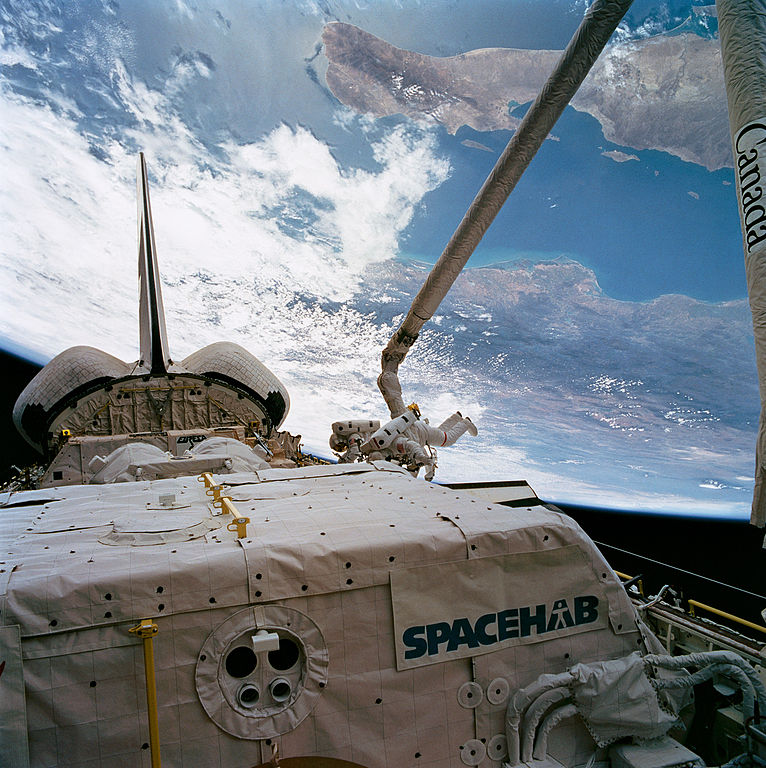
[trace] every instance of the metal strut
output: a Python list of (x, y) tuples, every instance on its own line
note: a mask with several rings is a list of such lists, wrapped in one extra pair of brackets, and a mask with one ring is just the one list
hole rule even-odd
[(534, 103), (528, 111), (415, 298), (405, 319), (383, 350), (378, 385), (392, 415), (401, 397), (401, 390), (398, 379), (398, 368), (426, 322), (434, 313), (541, 145), (588, 73), (631, 4), (632, 0), (595, 0)]
[(139, 625), (132, 627), (128, 631), (142, 639), (143, 647), (147, 704), (147, 712), (150, 735), (151, 763), (152, 768), (161, 768), (158, 715), (153, 643), (154, 638), (158, 632), (158, 626), (149, 619), (143, 619)]

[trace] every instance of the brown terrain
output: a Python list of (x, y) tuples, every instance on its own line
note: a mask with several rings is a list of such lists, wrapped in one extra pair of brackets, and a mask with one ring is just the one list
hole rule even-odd
[[(480, 49), (444, 59), (399, 49), (353, 25), (337, 22), (326, 25), (323, 33), (324, 51), (329, 61), (326, 80), (334, 95), (344, 104), (361, 113), (379, 116), (402, 114), (412, 118), (436, 120), (454, 134), (463, 124), (480, 131), (517, 128), (520, 120), (510, 114), (514, 107), (533, 100), (561, 54), (558, 50)], [(719, 42), (691, 34), (667, 35), (611, 46), (604, 52), (571, 103), (575, 109), (591, 114), (601, 123), (606, 140), (625, 147), (662, 150), (712, 170), (732, 165)]]

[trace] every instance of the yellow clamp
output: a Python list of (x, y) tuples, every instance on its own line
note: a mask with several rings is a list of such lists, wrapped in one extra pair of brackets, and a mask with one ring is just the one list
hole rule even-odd
[(239, 539), (247, 537), (247, 526), (250, 522), (249, 518), (241, 515), (229, 497), (222, 495), (219, 499), (213, 502), (214, 507), (221, 509), (224, 514), (230, 514), (234, 520), (227, 525), (227, 530), (236, 531)]
[(158, 626), (149, 619), (143, 619), (140, 624), (129, 629), (129, 633), (135, 634), (142, 639), (150, 639), (158, 633)]
[[(634, 577), (619, 571), (615, 571), (615, 574), (621, 579), (625, 581), (629, 581), (634, 578)], [(641, 596), (645, 596), (644, 595), (643, 579), (640, 579), (635, 583)]]
[(242, 517), (234, 505), (229, 496), (220, 496), (213, 501), (213, 507), (221, 510), (223, 514), (229, 514), (236, 518)]
[(236, 530), (238, 539), (246, 538), (247, 534), (247, 526), (250, 522), (249, 517), (237, 517), (232, 522), (227, 525), (227, 530), (234, 531)]
[(213, 497), (214, 503), (218, 501), (221, 497), (222, 490), (222, 486), (215, 483), (211, 473), (204, 473), (197, 477), (199, 482), (203, 482), (206, 487), (206, 495)]
[(418, 418), (420, 418), (421, 414), (419, 407), (417, 403), (414, 402), (410, 404), (406, 407)]

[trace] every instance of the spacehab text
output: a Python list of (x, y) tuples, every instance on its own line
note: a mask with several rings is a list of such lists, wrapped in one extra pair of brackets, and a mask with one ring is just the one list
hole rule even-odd
[(469, 618), (457, 618), (453, 621), (411, 626), (402, 632), (402, 641), (406, 649), (404, 659), (415, 659), (425, 655), (434, 656), (442, 651), (451, 652), (458, 651), (461, 647), (476, 648), (495, 645), (509, 639), (541, 635), (558, 630), (593, 623), (598, 619), (598, 598), (592, 595), (576, 596), (571, 602), (566, 599), (555, 600), (551, 605), (542, 604), (509, 609), (480, 616), (473, 624)]
[(602, 567), (593, 562), (576, 543), (544, 549), (477, 557), (396, 569), (389, 573), (397, 670), (401, 670), (493, 653), (510, 647), (548, 641), (575, 634), (603, 630), (610, 626), (612, 607), (607, 591), (607, 577)]

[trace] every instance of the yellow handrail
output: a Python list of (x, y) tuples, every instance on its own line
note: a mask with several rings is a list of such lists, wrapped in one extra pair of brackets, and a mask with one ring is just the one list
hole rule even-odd
[(198, 481), (205, 484), (206, 488), (210, 488), (215, 484), (211, 473), (205, 472), (198, 476)]
[[(634, 577), (616, 570), (615, 574), (620, 578), (626, 581), (630, 580)], [(639, 594), (644, 595), (643, 582), (641, 578), (637, 583), (638, 591), (639, 589)]]
[(207, 472), (202, 474), (197, 478), (199, 482), (203, 482), (206, 488), (206, 495), (213, 497), (214, 503), (220, 499), (222, 491), (222, 485), (216, 484), (211, 473)]
[(153, 638), (158, 632), (158, 626), (149, 619), (143, 619), (140, 624), (129, 629), (130, 633), (135, 634), (143, 640), (144, 663), (146, 683), (147, 713), (149, 724), (151, 756), (151, 762), (152, 768), (161, 768), (157, 701), (153, 644)]
[(718, 609), (699, 602), (692, 599), (688, 599), (689, 611), (694, 617), (694, 607), (702, 609), (739, 624), (761, 632), (766, 633), (766, 627), (754, 623)]
[[(704, 610), (731, 621), (766, 634), (766, 626), (759, 625), (737, 616), (692, 599), (687, 600), (690, 615), (695, 616), (695, 607)], [(620, 578), (628, 582), (633, 576), (615, 570), (615, 574)], [(643, 596), (643, 585), (640, 579), (637, 583), (641, 595)]]
[(237, 532), (237, 537), (240, 539), (247, 537), (247, 526), (250, 522), (250, 518), (241, 515), (230, 498), (226, 496), (220, 496), (217, 500), (213, 502), (214, 506), (221, 509), (223, 514), (230, 514), (233, 518), (232, 522), (227, 525), (228, 530)]

